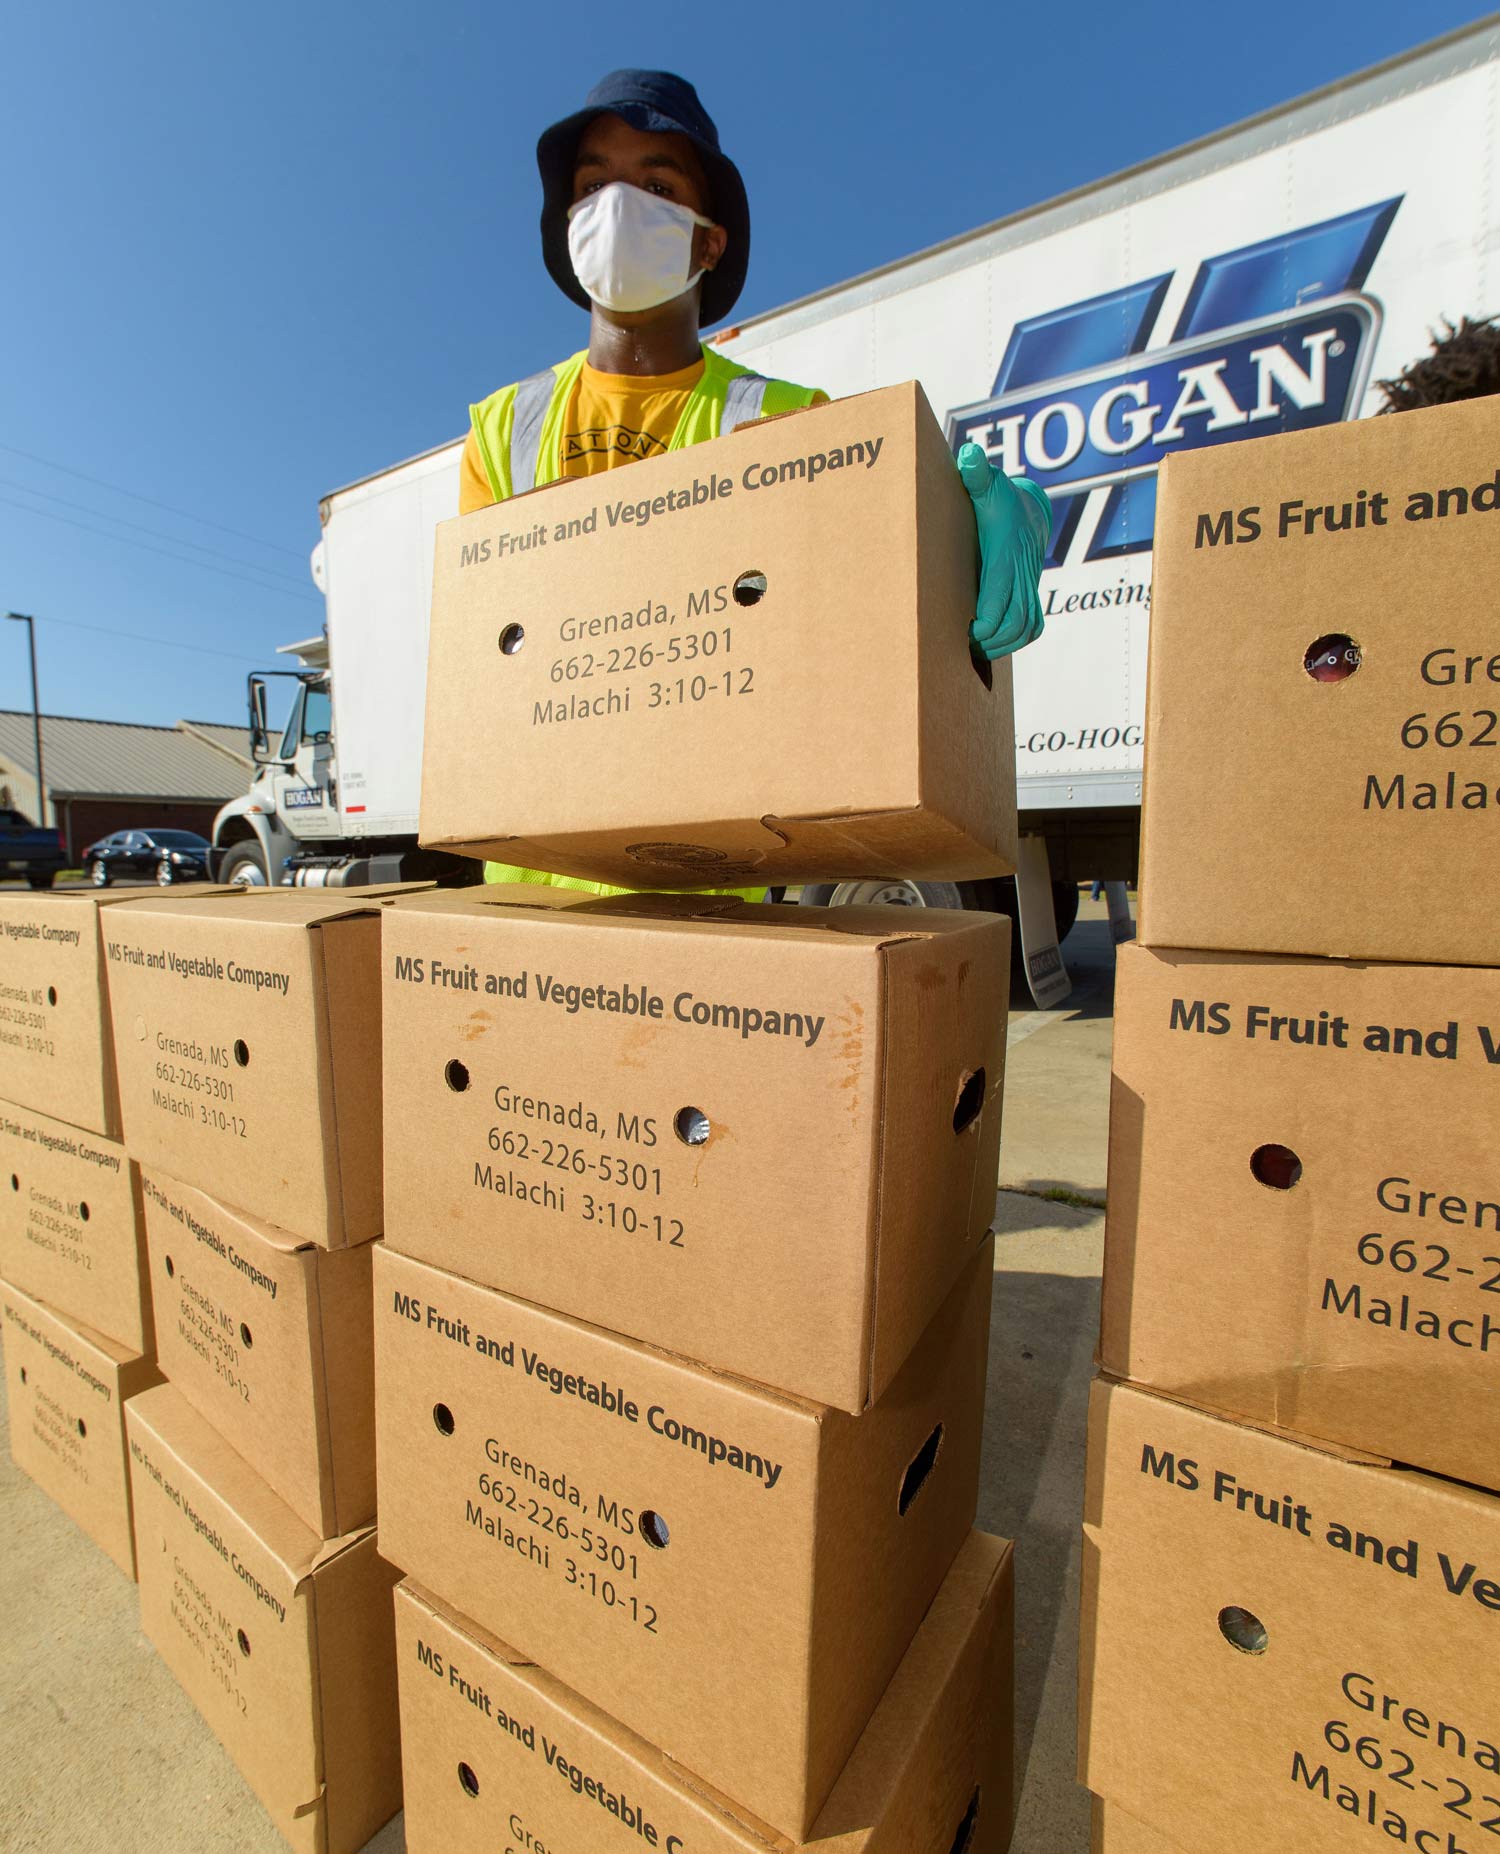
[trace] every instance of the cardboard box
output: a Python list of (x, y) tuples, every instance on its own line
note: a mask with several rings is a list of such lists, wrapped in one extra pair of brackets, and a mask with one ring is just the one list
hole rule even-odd
[[(1095, 1797), (1092, 1801), (1090, 1854), (1186, 1854), (1160, 1832), (1140, 1822), (1120, 1808)], [(1194, 1849), (1193, 1854), (1228, 1854), (1239, 1845), (1233, 1825), (1227, 1825), (1220, 1840)]]
[(1005, 1058), (1009, 928), (1003, 918), (945, 910), (762, 907), (725, 899), (654, 896), (603, 902), (565, 890), (490, 888), (434, 893), (388, 910), (383, 924), (386, 1039), (386, 1242), (416, 1259), (725, 1370), (855, 1413), (884, 1391), (988, 1230), (993, 1215)]
[(0, 1275), (69, 1318), (107, 1335), (135, 1354), (153, 1354), (155, 1343), (141, 1212), (139, 1172), (118, 1143), (0, 1100)]
[(881, 1401), (859, 1418), (694, 1368), (673, 1357), (476, 1286), (381, 1249), (376, 1258), (377, 1429), (383, 1550), (407, 1573), (785, 1836), (806, 1837), (967, 1534), (975, 1514), (994, 1247), (988, 1240)]
[(973, 664), (966, 639), (977, 597), (974, 517), (945, 439), (918, 385), (906, 384), (747, 428), (703, 446), (641, 462), (628, 475), (572, 480), (438, 526), (431, 624), (421, 815), (423, 844), (634, 888), (692, 888), (863, 876), (986, 877), (1015, 868), (1016, 833), (1010, 665)]
[(284, 1229), (333, 1249), (376, 1237), (381, 1227), (379, 896), (386, 891), (250, 890), (228, 900), (147, 902), (108, 914), (105, 933), (124, 1125), (132, 1155)]
[(371, 1263), (372, 1245), (331, 1252), (244, 1216), (162, 1172), (148, 1171), (143, 1178), (147, 1236), (160, 1316), (159, 1357), (165, 1375), (307, 1526), (323, 1538), (335, 1537), (373, 1519), (376, 1511)]
[(379, 1555), (373, 1526), (325, 1542), (310, 1532), (169, 1384), (133, 1401), (128, 1420), (140, 1566), (142, 1627), (298, 1854), (354, 1854), (400, 1807), (400, 1770), (392, 1604), (393, 1570)]
[(1492, 591), (1500, 566), (1500, 411), (1486, 399), (1182, 453), (1163, 465), (1156, 531), (1147, 705), (1140, 933), (1145, 944), (1500, 967), (1500, 875), (1494, 848), (1500, 778), (1500, 734), (1500, 653), (1494, 633)]
[[(0, 940), (4, 960), (0, 983), (0, 1097), (87, 1130), (114, 1136), (121, 1131), (108, 1005), (108, 988), (99, 930), (100, 910), (168, 898), (152, 890), (122, 891), (58, 890), (49, 892), (7, 891), (0, 895)], [(222, 892), (203, 885), (169, 891), (172, 897)]]
[[(766, 1854), (771, 1846), (792, 1854), (792, 1845), (764, 1824), (743, 1819), (733, 1804), (493, 1637), (408, 1581), (396, 1593), (407, 1843), (412, 1854), (469, 1847), (579, 1848), (593, 1854), (633, 1854), (643, 1846), (705, 1854)], [(833, 1854), (1000, 1854), (1009, 1846), (1012, 1809), (1012, 1547), (974, 1532), (966, 1542), (815, 1826), (794, 1848)]]
[(11, 1457), (130, 1578), (136, 1575), (124, 1419), (126, 1402), (161, 1379), (155, 1365), (96, 1332), (74, 1325), (8, 1282), (0, 1281)]
[(1433, 1476), (1349, 1461), (1134, 1390), (1098, 1381), (1091, 1399), (1080, 1677), (1080, 1777), (1092, 1790), (1190, 1850), (1273, 1847), (1281, 1854), (1371, 1854), (1394, 1843), (1444, 1854), (1478, 1854), (1495, 1832), (1482, 1826), (1500, 1811), (1494, 1657), (1500, 1621), (1500, 1499)]
[(1101, 1360), (1106, 1370), (1208, 1408), (1500, 1489), (1500, 1044), (1500, 973), (1486, 970), (1252, 958), (1123, 948), (1119, 955)]

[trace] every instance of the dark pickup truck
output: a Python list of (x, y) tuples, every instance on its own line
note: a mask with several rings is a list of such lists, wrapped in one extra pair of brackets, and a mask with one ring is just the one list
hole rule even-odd
[(17, 810), (0, 808), (0, 876), (23, 874), (33, 889), (51, 889), (58, 872), (68, 865), (66, 844), (58, 831), (38, 827)]

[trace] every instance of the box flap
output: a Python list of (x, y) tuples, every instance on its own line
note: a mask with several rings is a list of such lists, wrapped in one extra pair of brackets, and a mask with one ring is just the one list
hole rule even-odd
[(380, 903), (382, 891), (366, 889), (244, 889), (214, 890), (190, 897), (187, 893), (162, 892), (145, 897), (136, 904), (140, 912), (166, 914), (177, 920), (187, 917), (217, 918), (225, 905), (234, 908), (236, 919), (309, 928), (331, 921), (374, 911)]
[(442, 1302), (444, 1285), (451, 1286), (450, 1298), (468, 1302), (468, 1296), (481, 1295), (486, 1306), (494, 1308), (496, 1322), (504, 1321), (503, 1307), (508, 1302), (525, 1315), (536, 1316), (564, 1342), (571, 1334), (586, 1342), (601, 1341), (627, 1355), (633, 1354), (675, 1369), (683, 1369), (737, 1400), (745, 1398), (777, 1406), (789, 1416), (811, 1418), (816, 1427), (834, 1413), (825, 1405), (786, 1390), (714, 1368), (663, 1347), (620, 1334), (605, 1327), (440, 1270), (389, 1247), (383, 1240), (376, 1249), (377, 1261), (394, 1277), (404, 1270), (420, 1271), (430, 1294), (425, 1304), (436, 1308)]
[(368, 1524), (338, 1539), (323, 1540), (307, 1527), (169, 1383), (137, 1396), (131, 1406), (131, 1420), (149, 1432), (160, 1447), (173, 1455), (181, 1472), (201, 1489), (205, 1502), (227, 1507), (285, 1572), (291, 1594), (323, 1564), (337, 1557), (374, 1531)]
[(8, 914), (20, 910), (45, 910), (67, 907), (83, 909), (154, 903), (159, 905), (181, 900), (196, 901), (208, 897), (242, 892), (226, 886), (207, 883), (177, 885), (168, 890), (145, 888), (116, 890), (87, 888), (56, 888), (43, 893), (13, 892), (0, 897), (0, 913)]
[(579, 918), (594, 924), (618, 924), (638, 929), (644, 922), (664, 929), (714, 927), (764, 937), (835, 933), (884, 943), (970, 931), (978, 917), (966, 910), (914, 908), (889, 904), (819, 908), (748, 902), (733, 896), (647, 892), (603, 897), (550, 885), (493, 885), (461, 889), (435, 890), (390, 904), (402, 911), (468, 914), (482, 920), (487, 910), (533, 910), (555, 915), (561, 920)]
[[(318, 1250), (318, 1245), (278, 1226), (265, 1222), (214, 1197), (216, 1222), (243, 1229), (257, 1240), (286, 1255)], [(163, 1168), (148, 1163), (141, 1166), (143, 1185), (148, 1193), (154, 1188), (167, 1198), (181, 1200), (185, 1197), (207, 1196), (198, 1187), (187, 1185)]]
[[(139, 1363), (142, 1356), (93, 1328), (63, 1314), (47, 1303), (25, 1293), (10, 1282), (0, 1280), (0, 1293), (29, 1311), (34, 1319), (38, 1316), (57, 1323), (66, 1329), (70, 1350), (75, 1356), (63, 1359), (80, 1375), (108, 1376)], [(54, 1349), (51, 1342), (45, 1341), (50, 1352)]]
[(1098, 1398), (1102, 1412), (1110, 1391), (1148, 1398), (1214, 1422), (1231, 1422), (1235, 1427), (1286, 1442), (1311, 1454), (1356, 1465), (1403, 1471), (1388, 1454), (1363, 1450), (1328, 1440), (1316, 1439), (1279, 1425), (1205, 1408), (1203, 1404), (1152, 1386), (1145, 1386), (1111, 1374), (1107, 1368), (1100, 1368), (1091, 1392), (1091, 1401)]

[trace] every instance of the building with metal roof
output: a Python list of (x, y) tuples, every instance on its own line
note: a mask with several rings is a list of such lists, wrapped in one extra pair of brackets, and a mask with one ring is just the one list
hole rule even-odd
[(163, 726), (48, 715), (41, 718), (46, 814), (38, 812), (31, 711), (0, 710), (0, 802), (61, 831), (75, 859), (87, 844), (117, 829), (175, 827), (210, 834), (213, 817), (224, 801), (248, 788), (252, 770), (248, 730), (243, 726), (189, 721)]

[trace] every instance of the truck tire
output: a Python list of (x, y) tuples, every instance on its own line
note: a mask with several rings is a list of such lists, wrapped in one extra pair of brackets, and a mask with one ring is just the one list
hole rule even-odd
[(46, 871), (28, 872), (27, 878), (29, 886), (35, 890), (50, 890), (54, 884), (56, 872), (51, 870)]
[(888, 879), (809, 884), (803, 886), (800, 897), (801, 905), (828, 906), (881, 904), (960, 909), (966, 904), (957, 884), (942, 882), (923, 882), (905, 879)]
[(220, 868), (219, 881), (233, 886), (252, 887), (268, 886), (268, 876), (259, 849), (253, 844), (245, 843), (233, 847), (225, 855)]
[(96, 859), (90, 867), (89, 876), (93, 886), (102, 888), (109, 885), (110, 877), (108, 869), (102, 860)]

